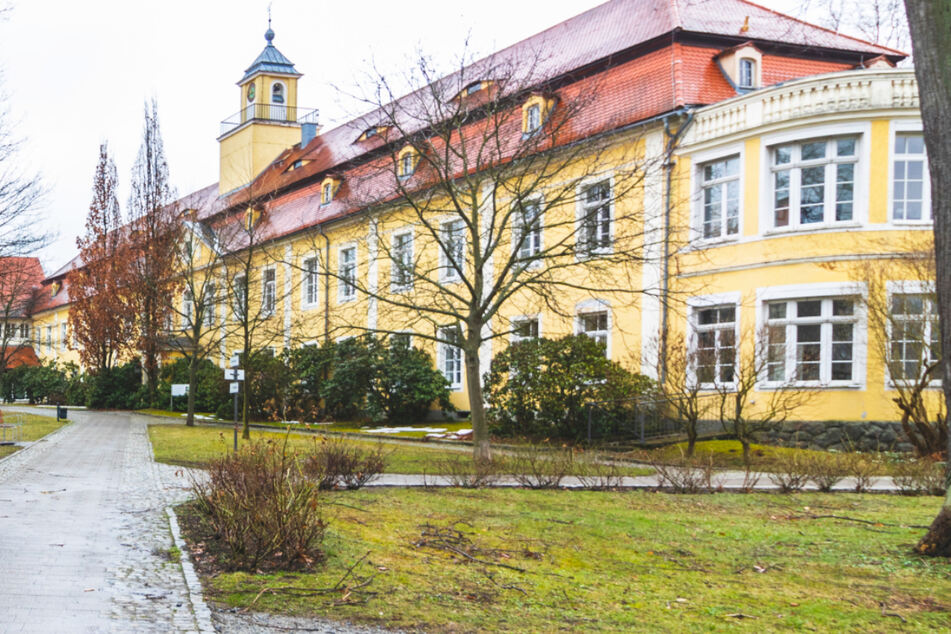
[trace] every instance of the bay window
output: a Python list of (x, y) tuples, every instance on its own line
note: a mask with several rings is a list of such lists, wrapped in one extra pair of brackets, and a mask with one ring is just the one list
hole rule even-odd
[(858, 136), (849, 136), (778, 145), (771, 149), (771, 161), (773, 225), (778, 228), (787, 227), (806, 227), (825, 223), (846, 222), (854, 220), (855, 184)]
[(913, 221), (928, 220), (930, 216), (930, 184), (927, 177), (928, 171), (923, 135), (916, 133), (899, 133), (895, 135), (895, 146), (893, 166), (893, 220), (898, 221)]
[(766, 380), (773, 383), (793, 382), (826, 385), (851, 385), (859, 380), (856, 355), (859, 299), (852, 297), (833, 297), (820, 299), (801, 299), (768, 302), (766, 306)]

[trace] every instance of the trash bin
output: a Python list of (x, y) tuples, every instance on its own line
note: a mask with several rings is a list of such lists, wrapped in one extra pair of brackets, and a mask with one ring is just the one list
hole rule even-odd
[(67, 408), (64, 406), (57, 405), (57, 420), (67, 420)]

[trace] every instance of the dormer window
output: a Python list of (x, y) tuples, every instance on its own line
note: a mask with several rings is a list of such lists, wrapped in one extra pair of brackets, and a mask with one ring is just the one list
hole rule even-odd
[(526, 115), (525, 132), (530, 134), (541, 128), (541, 108), (537, 103), (528, 108)]
[(467, 95), (471, 95), (478, 92), (482, 89), (482, 82), (477, 82), (469, 85), (465, 90)]
[(369, 139), (373, 137), (377, 136), (378, 132), (376, 128), (374, 127), (370, 127), (372, 128), (367, 129), (364, 134), (364, 139)]
[(417, 155), (415, 150), (410, 146), (408, 146), (400, 152), (398, 159), (398, 176), (402, 179), (408, 178), (415, 172), (417, 160)]
[(279, 82), (275, 82), (272, 86), (271, 102), (275, 104), (285, 104), (285, 91), (283, 83)]
[(554, 100), (539, 94), (535, 94), (528, 99), (522, 106), (522, 124), (523, 137), (531, 136), (540, 130), (552, 110), (554, 104)]
[(752, 89), (756, 87), (756, 64), (755, 60), (748, 58), (741, 58), (739, 61), (738, 86), (741, 89)]
[(328, 205), (333, 201), (335, 194), (341, 182), (338, 178), (328, 176), (322, 181), (321, 188), (321, 205)]

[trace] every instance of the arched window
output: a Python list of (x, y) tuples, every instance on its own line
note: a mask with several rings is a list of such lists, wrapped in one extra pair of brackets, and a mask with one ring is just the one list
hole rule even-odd
[(285, 104), (285, 89), (283, 83), (279, 82), (274, 82), (272, 85), (272, 89), (271, 102), (275, 104)]

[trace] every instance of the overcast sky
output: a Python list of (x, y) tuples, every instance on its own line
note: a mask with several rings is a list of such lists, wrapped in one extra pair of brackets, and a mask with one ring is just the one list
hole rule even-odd
[[(40, 172), (49, 191), (43, 210), (60, 238), (40, 255), (47, 274), (63, 264), (75, 253), (75, 238), (82, 230), (91, 195), (91, 183), (100, 142), (108, 141), (120, 175), (120, 202), (125, 209), (131, 167), (140, 142), (144, 100), (156, 97), (172, 182), (181, 195), (218, 181), (218, 123), (239, 109), (239, 94), (235, 83), (264, 47), (268, 1), (150, 0), (16, 0), (0, 27), (0, 67), (3, 73), (2, 91), (17, 135), (24, 140), (22, 158), (30, 168)], [(298, 106), (318, 108), (322, 125), (331, 125), (360, 113), (358, 104), (343, 97), (340, 89), (353, 94), (365, 77), (369, 62), (394, 73), (420, 49), (431, 55), (458, 56), (468, 35), (472, 51), (484, 54), (520, 40), (598, 4), (602, 0), (414, 0), (410, 2), (298, 0), (272, 0), (274, 43), (304, 75), (299, 82)], [(794, 0), (759, 0), (763, 4), (780, 9), (795, 6)]]

